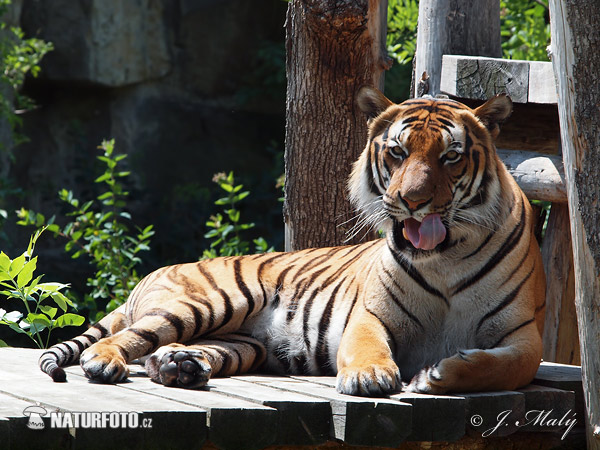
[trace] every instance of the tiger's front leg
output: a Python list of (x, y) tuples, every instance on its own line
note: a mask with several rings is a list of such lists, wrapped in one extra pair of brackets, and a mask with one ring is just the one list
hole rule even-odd
[(406, 388), (407, 391), (431, 394), (443, 394), (447, 392), (458, 392), (504, 390), (512, 390), (527, 385), (534, 377), (541, 361), (542, 351), (542, 342), (536, 324), (532, 321), (526, 326), (518, 330), (505, 339), (495, 348), (486, 350), (476, 349), (462, 350), (450, 357), (443, 359), (432, 367), (425, 368), (416, 374)]
[(338, 371), (336, 383), (337, 391), (344, 394), (370, 396), (384, 395), (400, 389), (401, 385), (400, 371), (393, 359), (388, 340), (388, 335), (384, 326), (375, 316), (365, 309), (360, 309), (353, 313), (345, 330), (338, 350), (337, 359)]
[(193, 341), (187, 345), (175, 343), (166, 345), (155, 351), (145, 362), (146, 371), (152, 380), (166, 386), (194, 389), (206, 385), (212, 375), (219, 376), (227, 376), (236, 375), (252, 371), (259, 367), (266, 359), (266, 349), (260, 341), (245, 335), (230, 334), (216, 337), (212, 339), (204, 338)]

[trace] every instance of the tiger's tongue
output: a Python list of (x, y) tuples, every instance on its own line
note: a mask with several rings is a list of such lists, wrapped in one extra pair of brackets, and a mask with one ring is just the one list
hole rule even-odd
[(420, 222), (413, 218), (409, 218), (404, 221), (404, 237), (410, 241), (415, 248), (425, 250), (432, 250), (446, 238), (446, 229), (442, 222), (439, 214), (429, 214)]

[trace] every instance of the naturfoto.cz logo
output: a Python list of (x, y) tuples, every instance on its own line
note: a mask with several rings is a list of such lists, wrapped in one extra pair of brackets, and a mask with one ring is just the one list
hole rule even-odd
[(142, 418), (140, 413), (136, 412), (64, 412), (56, 411), (48, 413), (45, 408), (37, 405), (26, 408), (22, 413), (30, 418), (27, 425), (30, 429), (35, 429), (40, 430), (45, 428), (45, 423), (43, 418), (48, 417), (51, 428), (108, 428), (112, 429), (123, 428), (137, 429), (135, 428), (152, 428), (152, 418)]

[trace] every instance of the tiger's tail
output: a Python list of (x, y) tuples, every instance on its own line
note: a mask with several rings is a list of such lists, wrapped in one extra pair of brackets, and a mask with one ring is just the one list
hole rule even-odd
[(54, 382), (66, 382), (66, 374), (62, 367), (78, 362), (80, 356), (83, 351), (99, 340), (107, 336), (114, 334), (126, 326), (126, 320), (123, 312), (126, 306), (124, 304), (110, 313), (79, 336), (72, 339), (55, 345), (44, 351), (40, 357), (38, 362), (40, 369), (51, 377)]

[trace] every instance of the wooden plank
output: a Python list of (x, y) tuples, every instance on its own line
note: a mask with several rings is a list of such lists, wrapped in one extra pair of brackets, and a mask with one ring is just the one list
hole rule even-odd
[[(520, 430), (515, 421), (524, 417), (525, 413), (525, 397), (523, 393), (511, 391), (500, 391), (496, 392), (472, 393), (458, 394), (466, 399), (466, 421), (469, 429), (484, 435), (484, 437), (501, 437), (510, 435)], [(510, 417), (512, 420), (506, 420)]]
[[(476, 2), (463, 0), (458, 1), (442, 0), (420, 0), (419, 5), (416, 52), (414, 60), (414, 76), (413, 85), (417, 87), (424, 71), (429, 75), (429, 89), (425, 92), (434, 95), (439, 94), (442, 62), (442, 55), (449, 54), (479, 55), (495, 57), (501, 56), (502, 52), (500, 39), (499, 2), (495, 0), (480, 0)], [(421, 96), (418, 91), (416, 96)]]
[(573, 391), (575, 395), (575, 403), (574, 410), (581, 422), (582, 422), (585, 415), (584, 392), (583, 387), (581, 370), (581, 366), (563, 364), (548, 362), (543, 362), (540, 367), (533, 381), (536, 385), (551, 387), (568, 391)]
[[(118, 386), (124, 391), (129, 391), (128, 394), (136, 396), (150, 396), (159, 401), (168, 401), (179, 402), (183, 408), (189, 407), (206, 411), (208, 416), (205, 422), (208, 427), (208, 439), (214, 444), (223, 449), (259, 449), (274, 443), (279, 419), (277, 410), (255, 403), (234, 398), (210, 391), (211, 385), (208, 390), (190, 390), (168, 387), (155, 383), (146, 377), (138, 377), (130, 383), (125, 383)], [(197, 423), (201, 425), (202, 421), (198, 418)], [(231, 433), (234, 428), (236, 433)]]
[(525, 395), (525, 406), (526, 412), (525, 416), (517, 425), (524, 431), (540, 432), (555, 431), (564, 431), (573, 424), (574, 425), (583, 418), (577, 416), (575, 409), (575, 396), (573, 392), (555, 388), (531, 384), (518, 390)]
[[(391, 447), (397, 446), (411, 433), (412, 413), (411, 405), (383, 398), (368, 398), (344, 395), (337, 393), (330, 383), (336, 378), (330, 377), (282, 378), (254, 376), (244, 376), (245, 380), (287, 391), (296, 392), (328, 400), (331, 406), (332, 414), (332, 425), (330, 436), (351, 445), (357, 445)], [(311, 379), (318, 379), (319, 383), (312, 383)]]
[(600, 19), (600, 9), (597, 1), (566, 2), (555, 0), (550, 0), (549, 5), (552, 40), (551, 46), (553, 67), (557, 81), (561, 138), (568, 191), (575, 276), (575, 297), (581, 352), (582, 374), (586, 407), (587, 445), (590, 450), (600, 450), (600, 270), (600, 209), (598, 205), (598, 181), (600, 177), (600, 143), (598, 107), (600, 103), (600, 91), (597, 86), (600, 57), (597, 47)]
[(326, 442), (329, 436), (331, 421), (331, 407), (329, 401), (292, 392), (288, 392), (251, 382), (242, 377), (238, 378), (212, 379), (208, 387), (210, 391), (257, 403), (277, 409), (279, 418), (276, 428), (272, 430), (277, 436), (273, 444), (278, 445), (316, 445)]
[(44, 429), (32, 429), (27, 426), (29, 418), (24, 412), (26, 408), (36, 405), (30, 402), (4, 393), (0, 393), (0, 448), (5, 449), (42, 448), (69, 448), (72, 439), (67, 430), (61, 429), (51, 429), (48, 424), (48, 418), (43, 416), (44, 425)]
[(440, 87), (442, 92), (455, 97), (486, 100), (500, 93), (507, 93), (515, 103), (528, 103), (529, 88), (529, 63), (525, 61), (508, 60), (496, 58), (476, 57), (457, 55), (444, 55), (442, 61), (442, 71)]
[(542, 243), (542, 256), (546, 277), (546, 300), (545, 323), (543, 335), (543, 341), (544, 347), (543, 360), (567, 364), (580, 364), (580, 354), (577, 318), (575, 307), (575, 280), (568, 205), (554, 203), (551, 209), (545, 236)]
[(522, 151), (497, 149), (498, 155), (517, 182), (529, 199), (534, 199), (555, 202), (566, 202), (567, 197), (562, 159), (558, 156), (542, 155), (538, 153)]
[[(466, 403), (464, 398), (456, 396), (416, 394), (403, 392), (389, 396), (390, 400), (395, 400), (412, 405), (412, 433), (405, 439), (409, 441), (454, 441), (465, 435), (465, 425)], [(328, 386), (335, 387), (335, 377), (292, 377), (294, 378)]]
[(532, 103), (549, 104), (557, 104), (558, 100), (556, 82), (551, 62), (535, 61), (529, 61), (529, 81), (528, 102)]
[(404, 393), (394, 394), (389, 398), (399, 401), (409, 403), (413, 405), (413, 424), (411, 434), (407, 437), (406, 441), (454, 441), (465, 435), (466, 425), (466, 402), (463, 397), (444, 395), (428, 395), (402, 392)]

